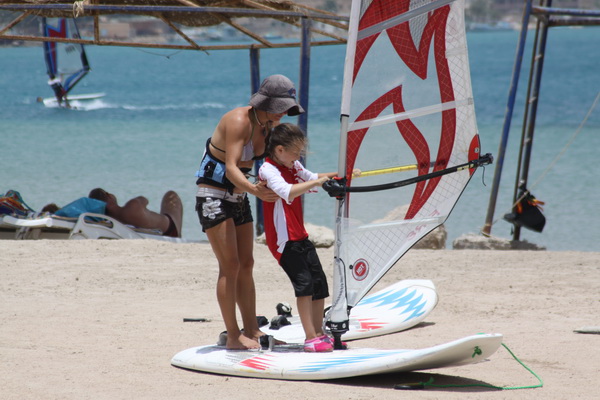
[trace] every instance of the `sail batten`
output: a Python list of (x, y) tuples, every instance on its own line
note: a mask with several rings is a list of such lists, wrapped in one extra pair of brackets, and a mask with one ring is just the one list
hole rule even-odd
[(469, 106), (473, 104), (473, 98), (463, 100), (446, 102), (447, 103), (437, 104), (408, 111), (396, 114), (359, 121), (350, 124), (348, 129), (351, 131), (368, 128), (374, 126), (381, 125), (428, 115), (443, 112), (441, 111), (449, 110), (464, 106)]
[[(339, 173), (348, 189), (337, 195), (336, 212), (336, 235), (332, 305), (329, 316), (332, 327), (343, 330), (348, 309), (356, 305), (402, 256), (422, 238), (445, 221), (464, 190), (481, 159), (470, 76), (464, 19), (464, 0), (353, 0), (346, 59), (342, 98)], [(354, 191), (354, 169), (371, 172), (360, 178), (361, 187)], [(398, 182), (390, 174), (381, 172), (401, 172), (408, 178)]]

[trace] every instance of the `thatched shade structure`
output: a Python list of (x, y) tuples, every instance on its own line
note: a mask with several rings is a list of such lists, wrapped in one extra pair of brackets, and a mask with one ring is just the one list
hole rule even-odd
[[(133, 46), (194, 49), (198, 50), (249, 47), (288, 47), (301, 45), (299, 39), (293, 42), (273, 44), (262, 35), (246, 27), (243, 22), (251, 18), (273, 19), (300, 28), (306, 18), (329, 27), (325, 30), (310, 26), (311, 33), (326, 37), (328, 40), (313, 41), (311, 45), (320, 45), (344, 43), (347, 26), (347, 18), (287, 0), (107, 0), (0, 0), (0, 12), (17, 12), (17, 17), (4, 27), (0, 26), (0, 39), (34, 41), (46, 40), (46, 38), (32, 35), (12, 35), (7, 33), (26, 18), (32, 16), (74, 18), (93, 17), (96, 25), (93, 41), (81, 39), (83, 44)], [(161, 20), (190, 45), (173, 45), (133, 41), (121, 42), (114, 42), (101, 37), (98, 25), (98, 16), (130, 15), (151, 17)], [(226, 23), (259, 43), (231, 46), (200, 46), (181, 31), (180, 27), (204, 27), (213, 26)]]

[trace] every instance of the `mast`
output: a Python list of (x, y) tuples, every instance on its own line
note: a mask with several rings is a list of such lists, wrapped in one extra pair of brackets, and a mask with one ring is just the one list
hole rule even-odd
[[(349, 330), (349, 314), (346, 297), (346, 269), (340, 257), (340, 249), (343, 245), (340, 240), (342, 226), (346, 212), (346, 196), (336, 198), (335, 216), (336, 228), (334, 248), (334, 273), (332, 306), (330, 310), (331, 331), (334, 337), (334, 348), (338, 349), (342, 348), (341, 335)], [(352, 2), (344, 70), (344, 77), (342, 90), (340, 138), (338, 160), (338, 177), (344, 177), (346, 169), (346, 153), (351, 91), (353, 80), (354, 63), (360, 13), (361, 0), (353, 0)]]

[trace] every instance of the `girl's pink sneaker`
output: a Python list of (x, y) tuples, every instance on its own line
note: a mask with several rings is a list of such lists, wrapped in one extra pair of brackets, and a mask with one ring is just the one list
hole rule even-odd
[[(333, 348), (334, 344), (334, 339), (330, 337), (328, 335), (324, 335), (318, 338), (324, 341), (328, 341), (332, 346)], [(348, 348), (347, 342), (341, 342), (342, 346), (343, 351), (344, 350)]]
[(304, 345), (304, 352), (329, 352), (333, 351), (333, 346), (328, 340), (324, 340), (323, 337), (319, 337), (308, 340), (305, 340)]

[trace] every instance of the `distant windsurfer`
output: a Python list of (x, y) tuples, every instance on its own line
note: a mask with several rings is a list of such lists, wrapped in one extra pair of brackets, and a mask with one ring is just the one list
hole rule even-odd
[[(265, 186), (264, 182), (255, 184), (249, 181), (247, 173), (251, 171), (255, 159), (264, 159), (265, 138), (272, 128), (280, 123), (281, 118), (286, 115), (295, 116), (305, 112), (296, 100), (296, 91), (293, 82), (283, 75), (271, 75), (263, 81), (258, 92), (252, 95), (248, 106), (235, 108), (223, 116), (206, 144), (206, 149), (196, 175), (198, 190), (196, 197), (196, 209), (203, 230), (206, 234), (219, 264), (219, 273), (217, 283), (217, 298), (227, 331), (226, 349), (257, 349), (261, 347), (259, 342), (264, 333), (259, 329), (256, 317), (256, 296), (253, 275), (254, 260), (253, 255), (254, 233), (253, 220), (247, 193), (251, 194), (266, 202), (275, 201), (280, 197)], [(244, 330), (240, 330), (236, 316), (236, 304), (240, 311)]]
[(66, 89), (63, 86), (60, 77), (54, 77), (48, 81), (48, 85), (50, 85), (54, 92), (59, 106), (62, 106), (64, 101), (64, 107), (70, 108), (68, 101), (66, 97), (67, 93)]

